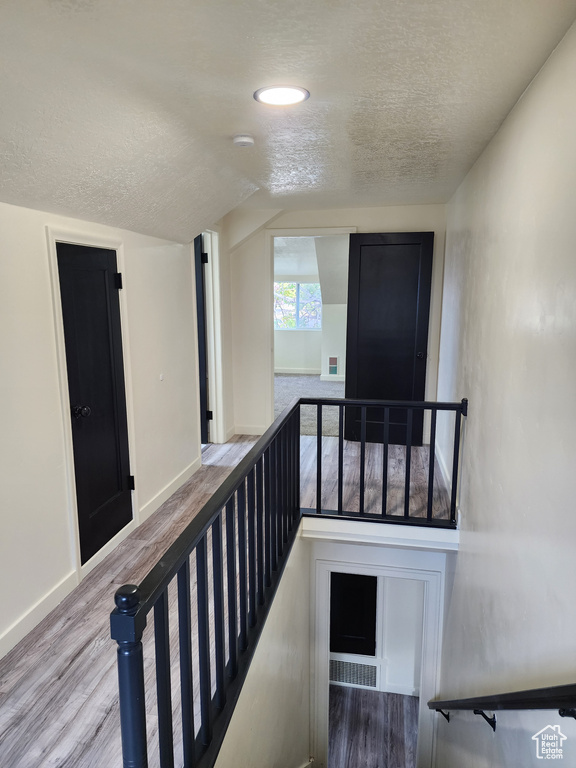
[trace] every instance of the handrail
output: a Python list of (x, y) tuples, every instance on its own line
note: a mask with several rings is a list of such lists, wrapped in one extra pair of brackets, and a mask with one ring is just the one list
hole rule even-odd
[[(124, 768), (147, 768), (148, 762), (143, 636), (148, 614), (153, 610), (160, 768), (174, 768), (174, 745), (170, 628), (175, 623), (179, 648), (175, 658), (180, 674), (180, 708), (183, 757), (185, 765), (213, 765), (298, 529), (299, 511), (299, 405), (297, 400), (287, 408), (247, 454), (138, 586), (126, 584), (115, 593), (116, 608), (110, 616), (111, 636), (117, 641), (120, 713)], [(196, 561), (196, 583), (193, 582), (192, 558)], [(199, 678), (194, 678), (195, 657), (198, 661)], [(171, 602), (169, 588), (176, 590)]]
[(218, 514), (233, 495), (242, 479), (246, 477), (250, 470), (263, 455), (281, 429), (290, 419), (298, 408), (297, 397), (279, 416), (253, 447), (232, 471), (198, 513), (164, 554), (160, 560), (145, 577), (139, 586), (140, 597), (139, 612), (148, 613), (161, 593), (173, 577), (174, 573), (182, 564), (211, 526)]
[(462, 699), (428, 700), (428, 708), (441, 713), (449, 720), (448, 712), (455, 710), (468, 710), (484, 717), (495, 731), (496, 725), (496, 717), (486, 718), (485, 711), (516, 710), (547, 710), (558, 709), (560, 717), (576, 717), (576, 684), (563, 685), (496, 694)]
[[(148, 765), (144, 657), (142, 640), (149, 613), (153, 612), (158, 736), (161, 768), (174, 768), (175, 735), (181, 736), (184, 763), (202, 768), (213, 765), (298, 529), (299, 518), (307, 512), (300, 504), (300, 406), (317, 406), (316, 513), (383, 522), (454, 527), (461, 421), (467, 413), (467, 403), (415, 403), (398, 401), (295, 398), (245, 456), (137, 587), (127, 584), (115, 592), (116, 607), (110, 618), (112, 638), (117, 641), (122, 743), (125, 768), (144, 768)], [(436, 519), (433, 504), (436, 414), (440, 411), (454, 411), (453, 478), (449, 519)], [(410, 508), (410, 497), (413, 411), (431, 410), (431, 428), (426, 517), (417, 517)], [(386, 514), (388, 431), (394, 409), (404, 410), (407, 415), (403, 514)], [(342, 489), (344, 414), (346, 407), (360, 412), (361, 433), (360, 446), (359, 514), (344, 510)], [(383, 444), (381, 514), (372, 514), (364, 504), (368, 413), (374, 407), (383, 409)], [(322, 510), (322, 409), (335, 406), (339, 409), (338, 464), (338, 509)], [(173, 729), (173, 709), (171, 655), (179, 672), (180, 729)]]
[[(442, 528), (456, 528), (457, 498), (462, 417), (466, 417), (468, 412), (468, 399), (463, 399), (459, 402), (415, 402), (367, 399), (329, 398), (312, 398), (304, 397), (299, 400), (301, 406), (316, 406), (316, 507), (301, 510), (304, 515), (316, 514), (329, 517), (333, 516), (403, 525), (423, 525)], [(453, 479), (449, 502), (449, 514), (445, 517), (434, 515), (434, 484), (435, 480), (437, 415), (439, 411), (454, 413), (454, 437), (451, 467)], [(323, 449), (322, 420), (324, 407), (339, 408), (338, 445), (338, 464), (336, 472), (337, 502), (333, 500), (330, 508), (325, 508), (323, 502)], [(430, 439), (429, 444), (427, 492), (425, 523), (421, 517), (410, 513), (412, 447), (422, 445), (424, 411), (430, 411)], [(403, 514), (388, 514), (387, 509), (389, 445), (399, 443), (405, 445), (405, 468)], [(359, 457), (360, 467), (358, 487), (358, 512), (344, 511), (344, 489), (343, 485), (344, 467), (345, 422), (350, 439), (359, 443)], [(366, 510), (366, 477), (367, 443), (373, 441), (383, 443), (380, 510)], [(375, 420), (369, 420), (368, 415), (377, 409), (378, 415)], [(404, 414), (405, 421), (400, 417), (393, 418), (394, 413)], [(368, 434), (369, 423), (371, 428), (371, 438)]]
[(468, 404), (468, 400), (465, 398), (458, 402), (414, 401), (400, 401), (369, 399), (333, 398), (319, 398), (301, 397), (298, 402), (302, 405), (315, 405), (319, 404), (351, 406), (354, 407), (368, 407), (409, 408), (412, 410), (443, 410), (460, 412), (463, 416), (467, 416)]

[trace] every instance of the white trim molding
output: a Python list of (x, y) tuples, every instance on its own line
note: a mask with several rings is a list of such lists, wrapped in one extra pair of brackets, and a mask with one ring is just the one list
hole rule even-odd
[(318, 768), (326, 768), (328, 753), (329, 641), (330, 619), (330, 573), (337, 572), (383, 576), (389, 579), (409, 579), (423, 582), (424, 598), (418, 734), (417, 768), (431, 768), (434, 764), (437, 719), (427, 707), (427, 701), (437, 695), (439, 686), (442, 637), (446, 554), (441, 551), (426, 552), (395, 547), (370, 546), (365, 543), (357, 544), (334, 543), (329, 540), (312, 542), (311, 562), (312, 572), (311, 597), (311, 637), (313, 650), (312, 659), (313, 666), (311, 698), (312, 728), (312, 749)]

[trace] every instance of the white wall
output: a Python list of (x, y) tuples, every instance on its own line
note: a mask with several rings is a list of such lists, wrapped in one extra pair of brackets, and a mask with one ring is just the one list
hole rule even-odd
[[(574, 26), (538, 75), (456, 193), (448, 208), (445, 293), (439, 385), (440, 399), (470, 398), (470, 409), (466, 429), (461, 503), (462, 533), (445, 636), (441, 697), (471, 696), (572, 682), (576, 679), (574, 595), (576, 591), (575, 549), (576, 531), (574, 476), (575, 465), (576, 383), (576, 101), (572, 97), (576, 75), (576, 30)], [(442, 768), (537, 765), (532, 735), (548, 724), (558, 724), (566, 737), (564, 765), (576, 764), (576, 721), (553, 712), (498, 713), (496, 734), (471, 713), (453, 713), (450, 725), (442, 721), (437, 765)]]
[(384, 592), (383, 603), (383, 651), (386, 661), (386, 683), (382, 690), (408, 695), (419, 695), (421, 667), (424, 594), (424, 583), (413, 579), (391, 578), (383, 578)]
[[(236, 431), (261, 434), (273, 419), (273, 364), (272, 289), (272, 262), (271, 243), (264, 230), (260, 229), (251, 237), (246, 236), (246, 227), (241, 227), (242, 209), (237, 209), (232, 220), (227, 216), (222, 220), (224, 229), (242, 231), (244, 237), (238, 246), (230, 245), (231, 327), (233, 355), (234, 413)], [(360, 232), (385, 232), (434, 231), (435, 235), (426, 392), (427, 399), (436, 399), (445, 227), (445, 211), (443, 205), (426, 205), (352, 209), (288, 211), (273, 217), (273, 230), (293, 230), (295, 236), (303, 229), (314, 230), (319, 236), (322, 228), (351, 227)], [(246, 213), (247, 220), (253, 221), (253, 212)]]
[(319, 374), (321, 367), (321, 347), (323, 336), (323, 331), (303, 330), (282, 330), (274, 329), (274, 370), (278, 373), (309, 374)]
[[(322, 329), (321, 360), (321, 374), (328, 381), (345, 381), (346, 351), (347, 311), (347, 304), (323, 304)], [(338, 356), (338, 374), (329, 375), (328, 357)]]
[[(191, 261), (188, 247), (124, 231), (0, 203), (0, 313), (0, 336), (2, 428), (0, 432), (1, 513), (0, 558), (0, 655), (4, 654), (77, 584), (80, 577), (74, 503), (70, 488), (71, 443), (66, 380), (61, 381), (63, 348), (58, 346), (57, 317), (60, 310), (54, 261), (51, 268), (49, 241), (54, 233), (67, 233), (79, 242), (107, 244), (117, 248), (125, 286), (120, 295), (123, 329), (132, 472), (136, 479), (136, 517), (143, 521), (198, 465), (200, 456)], [(58, 301), (53, 301), (52, 277)], [(116, 540), (134, 527), (132, 523)]]
[(308, 597), (310, 588), (310, 556), (308, 543), (299, 535), (295, 541), (232, 718), (216, 762), (216, 768), (300, 768), (309, 763), (310, 747), (310, 618)]

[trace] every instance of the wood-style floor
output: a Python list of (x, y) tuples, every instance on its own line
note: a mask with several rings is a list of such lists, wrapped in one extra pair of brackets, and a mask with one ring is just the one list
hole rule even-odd
[[(426, 517), (428, 500), (429, 446), (411, 448), (409, 507), (411, 516)], [(388, 449), (388, 470), (386, 504), (386, 515), (404, 515), (406, 460), (406, 446), (390, 445)], [(367, 443), (365, 459), (365, 502), (364, 513), (382, 515), (383, 463), (383, 445)], [(322, 493), (321, 508), (327, 510), (338, 510), (338, 437), (325, 436), (322, 440)], [(343, 460), (343, 510), (352, 513), (359, 513), (360, 457), (360, 442), (344, 441)], [(315, 437), (301, 436), (301, 506), (305, 508), (316, 508), (316, 495), (317, 449)], [(435, 463), (433, 494), (433, 517), (437, 519), (448, 519), (450, 502), (437, 461)]]
[(418, 698), (414, 697), (335, 685), (330, 685), (329, 702), (329, 753), (328, 768), (416, 768), (416, 755), (418, 712)]
[[(115, 643), (110, 638), (109, 615), (114, 606), (113, 596), (116, 589), (124, 583), (138, 583), (155, 563), (254, 443), (254, 438), (237, 437), (225, 446), (212, 446), (203, 453), (204, 466), (155, 513), (123, 542), (43, 621), (0, 662), (0, 768), (116, 768), (122, 765), (119, 724)], [(156, 758), (151, 754), (151, 766)]]
[[(255, 442), (256, 438), (237, 437), (225, 446), (211, 446), (203, 453), (203, 467), (155, 513), (125, 540), (43, 621), (0, 662), (0, 768), (114, 768), (122, 765), (120, 742), (115, 643), (110, 639), (109, 618), (116, 589), (126, 583), (138, 584)], [(314, 506), (315, 466), (310, 454), (309, 438), (303, 438), (302, 506)], [(358, 476), (353, 469), (357, 444), (350, 444), (347, 456), (351, 468), (346, 477), (345, 498), (350, 499), (357, 493)], [(333, 474), (329, 468), (330, 456), (336, 449), (328, 437), (323, 445), (327, 501), (323, 500), (325, 508), (333, 491)], [(403, 471), (400, 460), (391, 465), (390, 487), (403, 488)], [(367, 454), (367, 477), (377, 476), (379, 447)], [(149, 736), (151, 767), (157, 763), (153, 715)], [(147, 676), (151, 673), (151, 658), (145, 658)], [(175, 720), (175, 743), (179, 736)], [(155, 705), (150, 701), (149, 709), (152, 713)]]

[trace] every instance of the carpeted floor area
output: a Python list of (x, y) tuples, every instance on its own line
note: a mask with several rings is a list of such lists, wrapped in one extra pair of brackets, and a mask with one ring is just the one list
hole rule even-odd
[[(344, 398), (345, 382), (321, 381), (319, 375), (275, 374), (275, 386), (274, 393), (276, 418), (295, 398), (302, 397), (325, 398)], [(316, 435), (316, 408), (312, 406), (302, 406), (301, 413), (301, 434), (308, 435)], [(338, 436), (338, 408), (324, 407), (323, 412), (323, 435)]]

